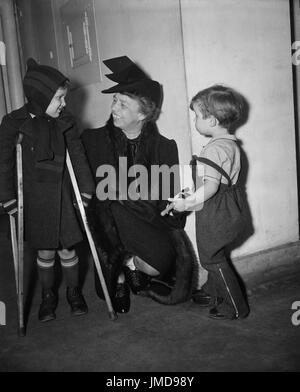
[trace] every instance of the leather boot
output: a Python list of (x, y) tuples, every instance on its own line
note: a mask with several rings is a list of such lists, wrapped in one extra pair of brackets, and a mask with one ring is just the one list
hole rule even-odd
[(67, 287), (67, 291), (66, 294), (67, 300), (71, 308), (71, 314), (75, 316), (77, 316), (85, 314), (88, 312), (88, 308), (84, 298), (79, 288), (80, 287)]
[(42, 302), (40, 306), (39, 311), (38, 317), (41, 322), (45, 322), (50, 321), (56, 319), (56, 315), (55, 312), (57, 305), (58, 301), (58, 297), (57, 296), (53, 291), (52, 289), (43, 289), (42, 292)]

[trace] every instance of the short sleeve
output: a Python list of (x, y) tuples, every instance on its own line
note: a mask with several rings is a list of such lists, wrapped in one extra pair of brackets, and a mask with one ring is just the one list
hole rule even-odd
[[(203, 150), (200, 157), (208, 159), (212, 161), (218, 165), (218, 166), (223, 167), (224, 163), (227, 159), (227, 157), (223, 149), (220, 147), (216, 145), (212, 145), (210, 146), (206, 146)], [(204, 164), (204, 173), (202, 173), (203, 177), (203, 181), (208, 180), (212, 181), (219, 184), (221, 180), (222, 175), (215, 169), (210, 166)]]

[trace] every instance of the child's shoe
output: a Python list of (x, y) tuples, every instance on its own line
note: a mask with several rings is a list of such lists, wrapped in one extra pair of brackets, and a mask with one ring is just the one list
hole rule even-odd
[(226, 308), (226, 310), (221, 309), (219, 308), (218, 310), (218, 306), (214, 306), (216, 307), (211, 308), (209, 312), (209, 317), (214, 319), (221, 320), (230, 320), (243, 319), (247, 317), (249, 313), (249, 310), (248, 310), (243, 313), (236, 314), (233, 310), (232, 313), (230, 310)]
[(208, 307), (211, 305), (212, 297), (202, 289), (198, 289), (192, 293), (192, 300), (201, 307)]
[(88, 308), (84, 298), (79, 288), (77, 287), (67, 287), (67, 291), (66, 294), (67, 300), (71, 308), (71, 314), (75, 316), (77, 316), (85, 314), (88, 312)]
[(50, 321), (56, 319), (56, 316), (55, 311), (57, 306), (58, 300), (57, 296), (53, 291), (52, 289), (43, 289), (42, 292), (42, 302), (40, 306), (39, 311), (38, 317), (41, 322), (45, 322)]

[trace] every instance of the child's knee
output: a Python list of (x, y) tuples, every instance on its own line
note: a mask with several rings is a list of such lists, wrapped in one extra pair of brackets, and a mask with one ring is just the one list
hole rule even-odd
[(38, 250), (38, 257), (42, 258), (40, 259), (48, 260), (53, 259), (55, 256), (55, 250)]
[(58, 250), (58, 255), (59, 253), (60, 258), (65, 259), (67, 259), (72, 258), (76, 256), (76, 252), (75, 249), (60, 249), (62, 250)]

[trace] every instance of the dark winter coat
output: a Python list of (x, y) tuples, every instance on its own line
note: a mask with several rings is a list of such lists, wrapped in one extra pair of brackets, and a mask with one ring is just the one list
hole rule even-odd
[[(93, 225), (104, 253), (102, 253), (107, 284), (113, 296), (114, 282), (118, 273), (118, 265), (120, 266), (126, 254), (126, 250), (120, 240), (119, 229), (112, 213), (112, 203), (119, 203), (138, 219), (140, 224), (134, 218), (135, 226), (128, 220), (128, 230), (134, 239), (134, 232), (139, 232), (139, 247), (143, 243), (142, 248), (146, 249), (149, 238), (145, 237), (141, 242), (141, 233), (144, 227), (143, 222), (149, 223), (158, 230), (162, 230), (168, 233), (169, 241), (174, 250), (173, 271), (175, 268), (176, 283), (172, 290), (161, 295), (150, 288), (148, 295), (161, 303), (172, 304), (186, 300), (189, 296), (192, 288), (194, 270), (196, 259), (192, 246), (183, 228), (184, 228), (186, 217), (184, 213), (174, 216), (161, 217), (160, 213), (167, 204), (167, 198), (161, 197), (157, 200), (129, 200), (112, 201), (108, 200), (100, 201), (96, 196), (92, 204), (90, 214), (94, 221)], [(82, 136), (88, 159), (93, 173), (98, 184), (102, 181), (103, 177), (96, 177), (98, 168), (108, 164), (114, 166), (118, 174), (118, 158), (126, 156), (127, 138), (119, 128), (115, 127), (110, 119), (103, 128), (86, 130)], [(160, 135), (155, 124), (148, 123), (143, 128), (136, 158), (134, 163), (144, 165), (150, 174), (151, 165), (166, 165), (170, 167), (178, 164), (178, 154), (176, 142)], [(158, 187), (160, 196), (162, 196), (161, 183), (150, 182), (151, 177), (149, 174), (149, 190)], [(171, 182), (171, 197), (180, 190), (180, 182), (175, 180), (175, 185)], [(179, 178), (179, 171), (175, 177)], [(117, 191), (117, 200), (120, 196)], [(117, 179), (117, 190), (119, 183)], [(122, 224), (127, 225), (127, 221)], [(157, 250), (159, 256), (160, 249)]]
[(25, 239), (34, 249), (56, 249), (60, 247), (69, 248), (83, 239), (79, 220), (73, 204), (74, 198), (70, 180), (65, 161), (66, 146), (67, 147), (74, 167), (80, 191), (90, 194), (94, 193), (94, 181), (89, 168), (74, 120), (70, 115), (63, 114), (56, 120), (56, 125), (63, 136), (63, 146), (61, 155), (55, 155), (50, 161), (38, 162), (37, 158), (36, 131), (32, 125), (32, 119), (25, 105), (23, 107), (10, 113), (3, 118), (0, 128), (0, 201), (6, 201), (17, 197), (17, 192), (15, 180), (15, 147), (18, 135), (22, 134), (23, 176), (24, 200), (24, 219)]

